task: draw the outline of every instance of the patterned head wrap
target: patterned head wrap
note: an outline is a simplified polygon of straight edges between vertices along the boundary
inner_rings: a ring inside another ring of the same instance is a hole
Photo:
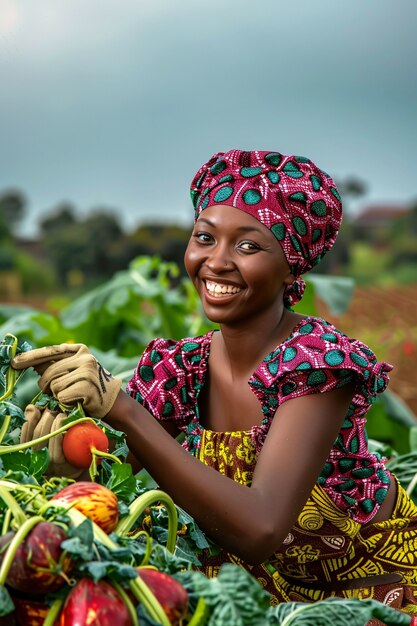
[[[205,208],[218,204],[228,205],[240,209],[256,218],[272,232],[280,243],[290,268],[296,279],[284,292],[285,306],[292,306],[301,299],[306,284],[299,276],[308,271],[318,263],[335,242],[342,218],[341,200],[335,184],[331,177],[320,169],[308,158],[297,156],[286,156],[278,152],[232,150],[225,153],[217,153],[198,170],[191,184],[191,196],[195,209],[195,221]]]

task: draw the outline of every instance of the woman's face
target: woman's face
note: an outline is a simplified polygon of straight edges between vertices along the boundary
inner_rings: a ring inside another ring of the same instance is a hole
[[[195,225],[185,253],[185,267],[200,296],[205,313],[210,320],[220,324],[248,322],[255,316],[264,316],[271,312],[274,317],[282,311],[284,288],[294,280],[281,247],[275,237],[266,227],[253,217],[238,209],[225,205],[217,205],[206,208],[200,215]]]

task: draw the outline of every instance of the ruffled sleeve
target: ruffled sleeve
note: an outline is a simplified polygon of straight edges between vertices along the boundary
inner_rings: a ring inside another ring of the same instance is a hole
[[[329,391],[353,382],[356,390],[355,401],[357,408],[362,406],[364,414],[377,395],[385,390],[389,380],[389,374],[393,367],[385,362],[378,362],[370,348],[358,340],[350,338],[327,322],[317,318],[307,318],[281,347],[264,361],[262,369],[258,374],[266,387],[274,387],[280,404],[288,399],[310,394]]]
[[[159,338],[150,342],[143,354],[132,378],[127,385],[126,391],[140,403],[158,420],[174,420],[179,427],[186,425],[194,413],[195,399],[190,375],[184,364],[182,356],[181,342]]]

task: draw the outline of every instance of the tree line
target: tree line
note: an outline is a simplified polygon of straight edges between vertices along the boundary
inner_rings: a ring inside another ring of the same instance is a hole
[[[23,195],[15,190],[0,194],[0,270],[17,270],[23,277],[23,291],[38,291],[72,287],[88,288],[111,277],[114,273],[125,268],[134,257],[142,255],[159,255],[163,260],[173,261],[182,267],[182,261],[191,228],[183,228],[174,224],[144,224],[129,232],[125,232],[115,210],[98,208],[81,217],[77,215],[75,208],[67,203],[60,205],[40,218],[38,225],[40,234],[36,241],[29,241],[16,235],[17,227],[25,215],[26,203]]]
[[[23,193],[17,190],[8,190],[0,193],[0,272],[15,272],[19,274],[22,293],[38,293],[74,289],[86,289],[106,280],[119,270],[125,269],[132,259],[141,255],[157,255],[166,261],[175,262],[183,273],[183,256],[189,238],[192,223],[187,229],[175,224],[146,223],[128,232],[123,229],[116,210],[96,208],[83,217],[78,216],[74,206],[69,203],[60,204],[50,211],[43,214],[39,220],[39,236],[36,241],[28,241],[17,236],[17,229],[27,210],[26,199]],[[363,240],[370,246],[390,246],[390,264],[417,263],[417,204],[406,216],[393,221],[376,241],[375,233],[357,232],[347,210],[340,234],[331,255],[325,257],[317,270],[322,273],[349,273],[352,250],[357,240]],[[337,183],[346,206],[352,200],[366,195],[367,189],[365,182],[352,177]]]

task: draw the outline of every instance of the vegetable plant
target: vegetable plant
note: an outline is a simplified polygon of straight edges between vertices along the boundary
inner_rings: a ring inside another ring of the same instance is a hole
[[[174,626],[178,626],[186,616],[188,608],[189,602],[188,594],[184,587],[174,578],[166,573],[150,567],[142,567],[137,568],[139,576],[152,591],[160,603],[170,622]]]
[[[116,528],[118,521],[118,503],[116,495],[105,486],[92,482],[83,482],[79,481],[71,484],[65,487],[52,497],[52,501],[64,507],[73,507],[97,524],[103,531],[109,534]]]
[[[18,544],[7,573],[6,584],[16,591],[31,593],[35,587],[39,594],[50,593],[62,587],[68,581],[68,577],[71,566],[71,561],[61,547],[62,543],[68,536],[61,526],[47,521],[42,521],[32,528],[23,542]],[[1,552],[0,557],[0,563],[2,564],[7,553],[10,557],[11,553],[8,549],[17,533],[10,531],[0,537]]]
[[[24,405],[15,390],[23,381],[9,367],[14,354],[31,347],[28,343],[20,343],[9,332],[0,345],[0,624],[20,626],[76,626],[80,624],[123,626],[187,626],[252,626],[333,625],[349,623],[353,626],[365,625],[370,619],[378,619],[389,626],[413,624],[412,618],[372,600],[343,600],[323,601],[315,604],[291,603],[270,608],[269,596],[248,572],[232,564],[223,564],[216,578],[210,579],[195,569],[200,551],[216,549],[187,514],[176,506],[169,496],[157,488],[148,488],[125,461],[127,450],[123,435],[84,414],[82,407],[57,406],[54,398],[42,393],[30,399],[42,407],[64,411],[68,417],[62,428],[44,437],[20,445],[19,435],[24,419]],[[49,454],[45,444],[56,434],[63,434],[67,441],[67,459],[82,449],[77,443],[84,436],[82,455],[84,466],[90,466],[92,482],[77,482],[67,478],[47,476]],[[390,450],[392,468],[408,470],[406,485],[414,496],[417,471],[416,452],[405,458]],[[410,444],[415,451],[416,436],[410,432]],[[110,437],[114,442],[113,454],[108,453]],[[42,450],[33,450],[40,443]]]
[[[96,582],[89,578],[81,578],[68,594],[55,626],[73,626],[85,624],[93,626],[132,626],[132,622],[131,615],[134,610],[129,600],[126,602],[126,598],[122,598],[121,594],[110,584],[104,580],[101,580]]]
[[[98,456],[96,463],[99,464],[103,456],[106,456],[109,449],[109,441],[107,436],[102,429],[92,422],[85,422],[71,427],[64,435],[62,446],[64,455],[67,461],[76,467],[81,468],[89,468],[93,460],[93,455]]]

